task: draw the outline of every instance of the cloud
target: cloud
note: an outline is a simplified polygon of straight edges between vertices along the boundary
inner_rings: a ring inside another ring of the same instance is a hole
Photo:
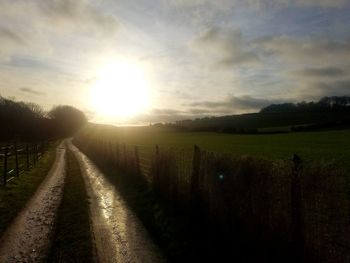
[[[255,98],[250,96],[243,96],[239,97],[231,96],[225,100],[219,101],[202,101],[189,103],[184,105],[181,110],[176,109],[164,108],[160,108],[152,109],[149,113],[141,114],[133,118],[132,121],[139,122],[174,122],[179,120],[190,119],[205,117],[226,115],[243,113],[246,112],[257,112],[263,107],[273,104],[284,102],[288,100]]]
[[[0,60],[8,60],[9,58],[9,54],[13,51],[19,48],[23,48],[25,45],[25,41],[16,33],[8,28],[0,28]]]
[[[185,112],[181,111],[172,109],[153,109],[151,112],[152,114],[157,115],[173,115],[182,114]]]
[[[140,114],[134,117],[131,121],[144,123],[151,122],[153,123],[158,122],[175,122],[180,120],[200,118],[201,117],[206,117],[216,115],[220,115],[220,113],[212,111],[211,109],[187,109],[179,110],[171,108],[154,108],[156,109],[152,109],[149,113]]]
[[[39,91],[38,91],[34,89],[26,87],[21,87],[23,88],[19,88],[20,91],[26,93],[36,95],[44,95],[47,93]]]
[[[46,58],[54,55],[62,61],[66,56],[71,59],[72,55],[79,55],[84,53],[83,57],[88,57],[88,52],[95,54],[101,49],[105,50],[111,48],[106,45],[111,46],[118,28],[118,23],[115,17],[100,5],[94,1],[82,0],[42,0],[30,1],[20,0],[16,1],[2,0],[0,4],[0,61],[9,60],[14,53],[18,56],[26,55],[34,56],[37,58]],[[74,54],[66,54],[71,50],[75,48]]]
[[[286,36],[275,36],[273,37],[264,37],[251,42],[255,47],[260,49],[265,52],[265,55],[275,55],[277,59],[279,59],[285,62],[312,65],[316,65],[350,63],[350,39],[340,41],[322,38],[293,38]]]
[[[260,7],[267,7],[272,5],[277,6],[287,6],[292,7],[294,6],[304,8],[340,8],[346,5],[347,4],[347,0],[250,0],[248,4]]]
[[[348,80],[350,76],[350,39],[343,40],[339,40],[328,38],[306,38],[282,36],[269,37],[261,38],[252,42],[256,49],[258,49],[262,58],[268,62],[275,63],[276,71],[283,77],[285,85],[284,89],[291,93],[296,100],[314,99],[318,99],[323,96],[342,95],[349,94],[350,88]]]
[[[333,8],[340,8],[346,5],[347,1],[345,0],[297,0],[291,2],[295,2],[296,5],[303,7],[314,7]]]
[[[322,68],[308,68],[301,70],[295,71],[294,70],[293,75],[304,78],[338,78],[343,77],[349,74],[350,73],[346,70],[341,68],[333,67],[326,67]]]
[[[314,82],[304,83],[297,91],[298,94],[300,98],[305,99],[319,99],[320,97],[329,96],[350,96],[350,79],[347,79],[343,80],[339,80],[320,82]]]
[[[24,40],[19,36],[15,33],[9,29],[7,28],[0,28],[0,35],[1,43],[3,44],[5,42],[9,42],[13,44],[17,44],[22,45],[24,44]]]
[[[212,109],[203,109],[191,108],[193,109],[189,109],[188,112],[195,115],[211,115],[214,113],[210,110]]]
[[[347,0],[248,0],[243,3],[249,7],[261,9],[266,8],[273,6],[277,6],[290,7],[295,6],[303,8],[339,8],[343,7],[347,4]],[[192,8],[204,6],[224,11],[231,7],[239,6],[244,1],[234,0],[218,0],[214,1],[210,0],[167,0],[166,2],[178,7],[187,8]]]
[[[207,14],[212,14],[213,11],[214,13],[218,11],[224,12],[228,12],[230,9],[236,5],[236,1],[230,0],[218,0],[214,1],[210,0],[164,0],[163,2],[168,5],[177,8],[187,11],[192,11],[196,9],[201,9],[205,10]]]
[[[38,2],[39,11],[40,9],[41,14],[56,24],[59,23],[69,26],[69,25],[74,29],[89,29],[93,28],[98,30],[102,30],[102,32],[109,33],[114,32],[117,28],[118,24],[116,20],[113,16],[103,13],[86,0],[42,0]]]
[[[321,95],[323,96],[328,95],[339,96],[346,95],[350,95],[350,79],[345,79],[347,80],[343,80],[325,83],[324,84],[320,84],[319,90]]]
[[[140,114],[136,116],[131,119],[132,122],[153,122],[151,123],[160,122],[173,122],[194,117],[194,115],[189,115],[187,112],[179,110],[174,109],[162,108],[156,108],[158,109],[153,109],[149,112],[148,113]]]
[[[249,43],[246,43],[243,39],[242,33],[240,31],[229,29],[225,29],[217,27],[211,27],[194,38],[194,39],[190,45],[191,49],[195,51],[200,57],[208,60],[214,66],[218,66],[226,68],[229,67],[243,65],[247,65],[252,66],[260,64],[260,59],[256,53],[250,48]]]
[[[214,112],[228,112],[226,113],[232,112],[253,111],[257,111],[264,107],[269,105],[284,102],[287,100],[277,99],[273,99],[255,98],[247,95],[238,97],[235,96],[231,96],[225,100],[219,101],[203,101],[190,103],[189,106],[210,109]]]

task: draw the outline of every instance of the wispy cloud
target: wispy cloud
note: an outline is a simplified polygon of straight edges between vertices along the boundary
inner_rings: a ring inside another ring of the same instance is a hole
[[[46,95],[46,93],[41,91],[36,90],[28,87],[23,87],[18,89],[20,90],[20,91],[24,93],[28,93],[29,94],[43,96],[41,95]]]
[[[347,0],[249,0],[244,2],[245,5],[255,8],[265,8],[273,6],[293,7],[294,6],[308,8],[314,7],[319,8],[339,8],[343,7],[347,4]],[[220,10],[227,10],[227,8],[239,6],[243,2],[238,0],[218,0],[214,1],[208,0],[165,0],[166,2],[179,7],[187,8],[191,8],[205,6],[212,8],[216,8]]]
[[[314,65],[331,64],[350,63],[350,39],[344,40],[332,40],[328,38],[301,38],[285,36],[274,36],[272,37],[267,37],[261,38],[253,42],[255,46],[266,52],[266,54],[275,55],[277,59],[282,59],[282,61],[303,64]]]
[[[320,97],[327,96],[350,96],[350,79],[347,79],[343,80],[337,80],[321,81],[305,82],[300,85],[296,90],[295,92],[296,92],[300,99],[319,99]]]
[[[300,70],[299,70],[292,72],[292,75],[303,78],[311,79],[320,78],[340,78],[349,75],[349,70],[348,72],[345,68],[331,67],[325,67],[323,68],[307,68]]]
[[[104,13],[99,10],[91,2],[84,0],[39,0],[38,5],[39,9],[42,15],[54,23],[61,23],[61,25],[65,25],[71,28],[80,29],[91,29],[91,28],[105,32],[110,34],[117,29],[118,23],[114,17],[110,15]]]
[[[19,35],[14,31],[9,29],[10,28],[1,28],[0,26],[0,61],[9,59],[9,54],[10,54],[17,49],[25,46],[25,40]]]
[[[7,28],[0,28],[0,38],[3,45],[3,42],[11,42],[13,44],[24,44],[25,41],[19,36],[14,32]]]
[[[210,109],[214,112],[227,112],[227,113],[231,112],[233,113],[243,111],[257,111],[266,106],[272,104],[276,103],[280,103],[286,100],[280,99],[269,99],[250,97],[252,96],[244,96],[239,96],[241,97],[231,96],[225,100],[217,101],[202,101],[190,103],[189,106]]]
[[[294,1],[291,2],[295,2],[298,5],[304,7],[314,7],[333,8],[340,8],[346,5],[347,4],[347,0],[298,0]]]
[[[241,32],[237,30],[218,28],[220,27],[212,27],[203,32],[199,35],[195,37],[191,44],[191,48],[198,54],[203,58],[208,59],[215,66],[225,67],[229,67],[243,65],[248,65],[252,66],[257,65],[261,62],[259,57],[252,49],[247,42],[243,41],[243,37]]]

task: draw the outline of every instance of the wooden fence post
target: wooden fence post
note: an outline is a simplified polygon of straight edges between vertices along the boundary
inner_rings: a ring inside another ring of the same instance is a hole
[[[114,164],[115,157],[114,146],[113,148],[113,144],[110,140],[109,145],[109,162],[112,164]]]
[[[37,145],[37,157],[39,161],[39,158],[43,157],[42,156],[42,144],[40,141]]]
[[[30,167],[29,156],[29,146],[27,142],[26,144],[26,167],[28,171]]]
[[[159,191],[159,183],[160,171],[159,167],[160,163],[160,150],[158,145],[156,145],[155,148],[155,161],[153,165],[154,165],[153,170],[152,181],[153,189],[156,189],[154,190]]]
[[[155,146],[156,150],[156,157],[158,161],[159,153],[160,153],[159,146],[157,145]]]
[[[36,153],[36,145],[34,142],[32,145],[33,162],[34,167],[36,164],[36,156],[37,158]]]
[[[191,186],[190,184],[191,190],[191,197],[194,205],[196,205],[199,200],[200,194],[199,179],[200,173],[201,153],[200,148],[196,145],[194,146],[193,159],[192,169],[191,182]]]
[[[303,224],[302,203],[301,186],[300,175],[302,167],[302,161],[299,156],[293,153],[293,167],[291,185],[291,197],[292,219],[292,252],[295,257],[295,262],[303,262],[304,258],[304,233]]]
[[[16,171],[16,176],[19,177],[19,169],[18,158],[18,154],[17,143],[15,140],[14,144],[15,158],[15,163],[16,169],[15,167]]]
[[[7,163],[8,149],[6,146],[4,149],[4,161],[3,166],[4,164],[3,177],[3,185],[6,186],[7,182]]]
[[[123,159],[124,163],[121,165],[125,168],[123,169],[128,169],[127,160],[128,162],[127,158],[127,154],[126,145],[127,144],[123,143],[123,151],[124,159],[123,157],[124,161]]]
[[[140,175],[141,171],[140,173],[140,166],[139,153],[138,148],[136,145],[134,150],[135,158],[135,166],[136,174],[139,175]]]
[[[116,166],[119,167],[120,165],[120,154],[119,143],[116,143],[115,149],[116,153],[116,159],[115,163],[116,161]]]

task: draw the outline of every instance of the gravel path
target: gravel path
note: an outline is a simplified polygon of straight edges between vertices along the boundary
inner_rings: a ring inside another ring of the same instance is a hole
[[[65,147],[63,142],[57,149],[56,159],[49,173],[40,186],[34,195],[27,204],[4,234],[0,242],[0,263],[15,262],[44,262],[48,251],[56,212],[60,202],[64,183],[65,171]]]
[[[147,232],[140,221],[128,207],[122,197],[93,163],[89,158],[73,145],[69,142],[69,147],[74,153],[80,164],[84,179],[87,187],[87,191],[90,198],[90,209],[92,220],[92,226],[96,249],[99,262],[117,262],[124,263],[129,262],[156,263],[165,261],[159,249],[151,240]]]

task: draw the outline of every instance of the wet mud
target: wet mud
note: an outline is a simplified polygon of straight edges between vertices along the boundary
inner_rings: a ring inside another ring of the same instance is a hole
[[[77,148],[73,144],[69,143],[69,147],[74,153],[80,165],[90,199],[90,208],[93,233],[97,257],[99,262],[118,262],[122,263],[131,262],[140,262],[145,263],[150,262],[154,263],[161,262],[166,262],[159,248],[153,243],[141,222],[136,216],[128,207],[120,194],[90,159]]]

